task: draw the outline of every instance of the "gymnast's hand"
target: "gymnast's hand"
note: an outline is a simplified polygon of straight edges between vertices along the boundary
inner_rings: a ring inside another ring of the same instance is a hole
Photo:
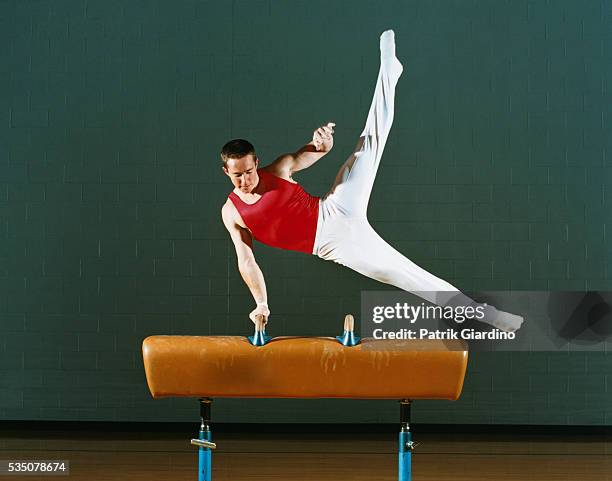
[[[263,319],[263,325],[266,326],[270,312],[269,308],[268,308],[267,304],[261,303],[263,304],[258,304],[256,308],[249,314],[249,317],[256,326],[258,322],[258,317]]]
[[[313,143],[317,152],[326,152],[330,151],[333,146],[333,136],[334,132],[333,128],[337,124],[330,122],[325,125],[320,127],[314,131],[313,136]]]

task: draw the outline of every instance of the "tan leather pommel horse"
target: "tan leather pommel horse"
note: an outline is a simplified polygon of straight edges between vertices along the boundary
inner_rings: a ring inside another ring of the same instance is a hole
[[[410,402],[417,399],[440,399],[457,400],[461,393],[466,371],[468,354],[466,345],[461,341],[422,340],[408,341],[380,341],[366,338],[355,347],[345,347],[332,337],[276,337],[262,347],[255,347],[243,336],[150,336],[143,341],[143,357],[148,385],[153,398],[174,397],[192,397],[201,399],[201,424],[199,440],[192,440],[199,448],[200,460],[199,481],[211,481],[211,451],[215,446],[212,442],[209,423],[212,398],[320,398],[391,399],[400,400],[399,481],[411,481],[411,453],[413,445],[409,428]]]

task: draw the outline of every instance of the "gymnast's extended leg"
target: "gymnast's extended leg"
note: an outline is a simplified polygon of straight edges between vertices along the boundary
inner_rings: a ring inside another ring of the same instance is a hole
[[[394,33],[386,30],[380,37],[381,64],[374,95],[365,126],[355,150],[341,167],[329,193],[321,201],[320,211],[321,229],[317,233],[315,252],[319,257],[344,265],[368,277],[413,293],[438,305],[479,305],[453,285],[435,276],[408,259],[392,247],[377,234],[368,222],[366,214],[370,195],[382,154],[394,118],[395,87],[403,69],[395,54]],[[485,306],[486,322],[505,330],[516,330],[522,322],[522,317],[499,311],[492,306]]]
[[[324,200],[329,200],[333,207],[354,217],[365,217],[372,188],[387,138],[393,122],[394,114],[395,88],[404,68],[395,55],[395,43],[393,31],[389,30],[383,33],[380,38],[380,66],[373,99],[368,114],[365,126],[360,136],[355,149],[341,167],[329,192]]]

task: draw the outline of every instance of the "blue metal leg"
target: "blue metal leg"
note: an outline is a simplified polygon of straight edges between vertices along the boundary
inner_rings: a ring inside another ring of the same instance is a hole
[[[409,431],[403,432],[403,431],[399,433],[399,481],[411,481],[411,449],[408,447],[412,444],[411,438],[411,434]]]
[[[204,447],[199,447],[199,472],[198,481],[212,481],[212,449]],[[199,439],[202,440],[212,441],[212,434],[209,428],[208,430],[199,430]]]
[[[411,481],[412,474],[411,463],[411,456],[413,448],[413,444],[409,424],[410,420],[411,402],[410,400],[402,400],[400,403],[400,419],[401,429],[399,435],[398,458],[398,477],[399,481]]]
[[[201,440],[212,441],[212,434],[210,428],[211,409],[212,399],[204,398],[200,400],[200,412],[201,422],[199,434],[199,439]],[[198,450],[199,458],[199,472],[198,481],[212,481],[212,452],[211,448],[199,446]]]

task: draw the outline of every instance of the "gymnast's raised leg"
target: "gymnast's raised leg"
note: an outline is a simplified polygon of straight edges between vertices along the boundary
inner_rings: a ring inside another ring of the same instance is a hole
[[[380,40],[381,63],[373,98],[364,129],[360,136],[355,150],[341,167],[328,194],[320,200],[319,224],[315,241],[314,253],[323,259],[330,260],[350,268],[366,276],[411,292],[431,302],[441,306],[452,305],[475,306],[479,305],[448,282],[435,276],[408,259],[392,247],[374,231],[367,219],[367,208],[372,188],[386,141],[393,122],[394,112],[395,87],[404,69],[395,55],[395,42],[393,30],[382,33]],[[494,306],[483,306],[485,314],[484,321],[504,330],[513,331],[519,328],[523,320],[521,316],[499,311]]]

